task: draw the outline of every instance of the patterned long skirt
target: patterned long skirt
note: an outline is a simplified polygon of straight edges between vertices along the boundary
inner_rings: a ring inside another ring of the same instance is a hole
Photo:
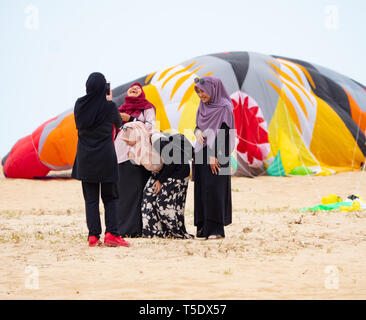
[[[168,178],[166,182],[162,184],[162,187],[157,195],[154,194],[152,187],[156,180],[153,174],[148,181],[144,189],[141,209],[142,217],[142,237],[151,238],[153,237],[166,238],[190,239],[194,237],[187,233],[184,222],[184,211],[189,178],[181,179]]]

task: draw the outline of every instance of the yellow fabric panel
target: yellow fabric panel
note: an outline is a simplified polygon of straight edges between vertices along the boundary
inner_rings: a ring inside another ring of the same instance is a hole
[[[193,141],[195,140],[195,135],[194,137],[193,130],[195,129],[196,125],[196,115],[200,101],[200,100],[197,94],[193,91],[190,98],[188,99],[184,105],[180,118],[178,128],[178,132],[185,134],[188,140]]]
[[[320,176],[328,176],[334,174],[334,171],[332,171],[329,169],[325,167],[321,167],[321,172],[320,172],[317,174],[315,175]]]
[[[309,95],[305,89],[304,84],[297,70],[290,65],[288,61],[281,59],[277,59],[277,60],[291,70],[297,79],[298,80],[298,84],[289,77],[287,77],[291,79],[292,80],[288,80],[292,83],[299,89],[300,89],[307,98],[311,101],[311,99]],[[285,74],[287,73],[282,72]],[[310,94],[312,94],[311,91]]]
[[[330,171],[331,173],[331,174],[343,172],[346,172],[353,171],[349,168],[351,167],[340,167],[330,166],[326,164],[320,162],[321,166],[321,169],[324,171]],[[356,171],[360,169],[359,167],[358,169],[354,169],[354,171]]]
[[[279,150],[281,150],[281,158],[282,164],[286,174],[290,173],[292,169],[293,169],[301,165],[301,163],[299,159],[298,151],[295,144],[289,139],[288,133],[284,133],[286,132],[281,128],[280,128],[277,134],[278,134],[278,142]]]
[[[309,116],[304,102],[299,94],[291,85],[287,85],[286,83],[282,83],[287,86],[287,88],[291,91],[295,98],[298,103],[299,104],[307,119],[309,119]],[[291,83],[296,86],[296,84],[292,82]]]
[[[66,116],[60,124],[53,130],[49,134],[44,143],[40,156],[40,160],[50,165],[62,167],[72,165],[74,161],[76,155],[77,145],[77,132],[73,113],[69,114],[71,115]]]
[[[283,99],[279,97],[278,105],[269,125],[268,132],[268,136],[271,147],[271,151],[267,158],[274,157],[276,156],[279,150],[281,150],[281,160],[286,173],[287,175],[293,169],[299,166],[313,167],[320,165],[317,161],[311,154],[305,145],[299,132],[287,108]]]
[[[173,67],[167,69],[162,72],[159,77],[158,80],[159,81],[163,78],[164,78],[167,73],[171,70],[175,68],[177,66],[173,66]]]
[[[299,67],[303,72],[305,75],[307,79],[310,83],[312,87],[313,88],[315,89],[316,87],[314,82],[310,74],[307,70],[306,68],[299,64],[295,63],[295,65]]]
[[[161,87],[163,89],[168,82],[174,77],[179,74],[183,73],[189,70],[193,65],[197,63],[198,62],[194,62],[192,63],[186,67],[174,73],[167,78],[164,82]]]
[[[289,61],[282,59],[275,59],[282,64],[283,64],[292,71],[295,76],[300,84],[302,85],[298,87],[304,86],[304,84],[297,70],[294,70],[296,69],[292,67],[289,63]],[[270,63],[268,59],[267,62],[268,63]]]
[[[149,82],[152,77],[157,73],[155,72],[150,74],[146,77],[145,82],[145,84]]]
[[[276,73],[271,70],[271,71],[274,75],[276,77],[282,82],[282,84],[287,86],[287,87],[292,93],[303,111],[306,117],[309,118],[306,107],[301,97],[297,91],[292,87],[281,80],[280,75],[284,78],[289,82],[302,91],[306,96],[305,90],[304,90],[298,85],[293,80],[293,79],[284,72],[278,68],[273,64],[269,62],[268,63],[278,72]]]
[[[183,76],[179,79],[176,82],[173,88],[171,93],[170,100],[172,100],[175,94],[182,84],[194,74],[202,68],[204,67],[202,66],[194,70],[190,73]]]
[[[195,88],[195,83],[191,84],[190,86],[185,93],[182,99],[181,100],[180,104],[178,108],[179,111],[183,105],[192,97],[193,93],[195,93],[194,86]]]
[[[167,130],[171,129],[171,126],[168,118],[166,112],[164,104],[156,87],[152,84],[148,84],[148,85],[143,87],[145,93],[146,99],[152,103],[155,106],[156,110],[156,129],[164,131]],[[160,123],[160,128],[159,126]]]
[[[324,101],[316,96],[317,102],[317,114],[314,127],[312,139],[310,145],[310,149],[319,162],[322,167],[330,168],[338,172],[343,171],[356,170],[360,169],[361,163],[365,161],[365,159],[355,140],[344,123],[334,110]]]
[[[271,84],[271,85],[277,92],[281,98],[282,99],[286,101],[286,103],[287,109],[288,109],[293,121],[295,121],[296,124],[299,131],[302,132],[301,127],[297,113],[295,108],[290,100],[287,96],[284,90],[279,88],[273,83],[271,81],[267,80],[267,82]]]

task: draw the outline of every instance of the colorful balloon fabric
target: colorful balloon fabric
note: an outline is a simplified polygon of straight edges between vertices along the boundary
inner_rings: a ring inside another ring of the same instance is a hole
[[[310,207],[299,210],[299,212],[305,212],[320,211],[324,211],[341,210],[341,208],[344,208],[349,207],[351,210],[353,207],[353,203],[349,202],[336,202],[338,203],[333,203],[325,205],[319,205],[312,207]],[[345,210],[343,209],[343,211],[347,211]]]
[[[73,112],[73,108],[39,126],[32,134],[21,139],[14,145],[9,153],[2,160],[4,175],[9,178],[27,178],[44,177],[52,170],[56,171],[70,169],[72,166],[76,155],[77,139],[77,132]]]
[[[359,170],[365,161],[366,149],[365,145],[366,115],[366,88],[352,79],[320,66],[299,60],[248,52],[227,52],[197,57],[171,67],[147,75],[113,89],[114,102],[120,107],[130,85],[138,80],[143,85],[147,99],[155,105],[157,110],[156,128],[164,131],[184,133],[191,142],[195,140],[193,132],[199,99],[194,90],[194,78],[211,75],[221,79],[233,102],[235,123],[237,131],[236,148],[232,155],[233,174],[240,176],[256,176],[266,174],[276,176],[314,174],[327,175],[342,171]],[[4,173],[8,178],[26,178],[43,177],[51,170],[61,170],[71,168],[76,154],[77,135],[72,109],[43,124],[30,135],[19,140],[2,161]]]
[[[299,210],[300,212],[323,211],[328,211],[337,210],[349,212],[360,211],[366,210],[366,202],[361,196],[357,195],[351,195],[346,198],[345,201],[342,201],[342,198],[333,194],[331,194],[326,196],[321,199],[322,204],[312,207],[305,208]]]

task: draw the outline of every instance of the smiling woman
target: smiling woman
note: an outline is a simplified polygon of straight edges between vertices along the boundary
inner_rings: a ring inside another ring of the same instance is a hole
[[[141,86],[137,85],[134,85],[130,87],[127,92],[127,96],[132,97],[136,97],[140,96],[141,92],[142,91]]]
[[[141,209],[142,193],[145,185],[150,175],[143,165],[131,162],[129,158],[129,153],[132,149],[123,138],[124,134],[123,130],[117,134],[115,141],[115,146],[117,154],[119,174],[119,190],[123,196],[119,200],[118,218],[119,216],[118,228],[120,235],[130,237],[140,237],[142,232],[142,224]],[[155,119],[155,108],[153,104],[146,99],[142,86],[139,82],[135,82],[128,88],[124,103],[120,106],[119,110],[126,126],[132,122],[138,121],[143,128],[142,132],[146,132],[146,135],[150,133],[154,125]]]
[[[217,239],[225,237],[224,226],[231,224],[232,216],[231,183],[230,168],[230,156],[234,146],[233,136],[229,130],[235,128],[233,112],[233,104],[221,80],[215,77],[207,76],[195,81],[195,89],[201,100],[198,109],[196,119],[197,126],[195,132],[197,136],[197,142],[195,146],[194,165],[194,207],[195,225],[197,228],[197,237],[209,239]]]
[[[207,103],[209,102],[211,97],[205,92],[199,88],[197,87],[195,87],[195,90],[197,94],[201,101],[205,102],[203,103]]]

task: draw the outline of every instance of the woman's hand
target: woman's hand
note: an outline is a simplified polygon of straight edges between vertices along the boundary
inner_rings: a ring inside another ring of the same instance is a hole
[[[157,195],[161,189],[162,188],[162,184],[157,180],[153,185],[153,187],[152,185],[154,191],[153,191],[155,195]]]
[[[218,175],[220,169],[220,165],[217,158],[212,156],[210,156],[210,165],[211,171],[214,175]]]
[[[112,101],[113,96],[112,91],[113,90],[110,90],[110,94],[106,96],[106,98],[108,101]]]
[[[204,145],[206,138],[206,137],[200,129],[197,129],[195,133],[196,138],[197,142],[201,144],[202,145]]]
[[[130,119],[130,115],[126,113],[120,113],[121,117],[123,121],[124,122],[128,122]]]

